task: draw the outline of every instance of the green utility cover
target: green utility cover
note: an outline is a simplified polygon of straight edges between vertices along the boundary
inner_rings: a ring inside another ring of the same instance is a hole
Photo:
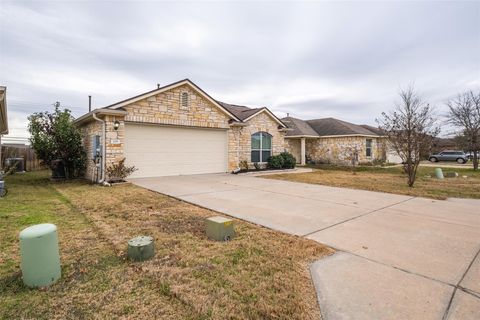
[[[130,260],[137,261],[144,261],[149,259],[154,256],[154,241],[153,237],[147,236],[139,236],[134,238],[133,238],[128,241],[128,246],[127,255]]]
[[[53,224],[39,224],[27,228],[21,231],[19,236],[20,240],[21,267],[23,280],[24,284],[29,287],[41,287],[50,285],[57,281],[61,276],[61,269],[58,242],[57,227]]]
[[[206,231],[207,237],[213,240],[220,241],[228,241],[233,239],[235,235],[234,226],[233,220],[219,216],[214,216],[216,217],[211,217],[206,219]]]

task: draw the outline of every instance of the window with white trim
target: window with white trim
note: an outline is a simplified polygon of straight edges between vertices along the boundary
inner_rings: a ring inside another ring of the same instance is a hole
[[[188,92],[182,92],[180,95],[180,107],[183,109],[188,109],[189,101],[189,97]]]
[[[371,157],[372,155],[372,139],[366,139],[366,157]]]
[[[271,156],[272,152],[272,136],[265,132],[257,132],[251,136],[251,162],[259,162],[257,163],[267,162],[267,159]]]

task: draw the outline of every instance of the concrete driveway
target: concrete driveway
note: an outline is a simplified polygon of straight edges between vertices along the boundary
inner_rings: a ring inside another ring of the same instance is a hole
[[[324,319],[480,319],[480,200],[466,200],[454,199],[442,201],[373,192],[264,179],[251,176],[222,174],[132,179],[134,184],[165,194],[241,219],[284,232],[309,238],[337,249],[337,253],[312,264],[311,271]]]

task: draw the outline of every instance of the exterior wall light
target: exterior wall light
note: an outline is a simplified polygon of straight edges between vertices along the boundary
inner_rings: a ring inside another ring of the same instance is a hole
[[[118,130],[119,126],[120,126],[120,122],[117,120],[116,120],[113,125],[113,127],[115,131]]]

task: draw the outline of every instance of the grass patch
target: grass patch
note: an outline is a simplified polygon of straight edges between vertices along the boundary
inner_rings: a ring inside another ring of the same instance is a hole
[[[9,195],[0,199],[0,219],[3,231],[0,235],[0,293],[2,300],[0,307],[0,318],[33,318],[37,319],[66,318],[227,319],[314,319],[320,316],[307,267],[308,263],[333,251],[310,240],[283,234],[236,220],[237,238],[227,243],[209,241],[204,234],[204,219],[216,213],[128,184],[109,188],[91,185],[83,181],[60,183],[50,182],[45,171],[8,177]],[[44,222],[52,222],[58,225],[63,277],[58,283],[44,290],[31,290],[23,286],[19,267],[18,234],[25,226]],[[153,259],[142,263],[128,262],[124,256],[127,240],[141,234],[153,235],[157,252]]]
[[[312,167],[316,170],[308,173],[284,174],[262,176],[262,178],[275,179],[307,183],[374,191],[432,198],[437,199],[445,199],[449,197],[468,198],[480,199],[480,171],[473,171],[473,169],[463,168],[442,168],[444,172],[456,172],[460,175],[456,178],[446,178],[442,180],[435,179],[434,167],[419,167],[417,175],[417,179],[413,188],[407,187],[407,177],[403,172],[402,167],[376,167],[366,166],[353,169],[349,167],[323,165]]]

